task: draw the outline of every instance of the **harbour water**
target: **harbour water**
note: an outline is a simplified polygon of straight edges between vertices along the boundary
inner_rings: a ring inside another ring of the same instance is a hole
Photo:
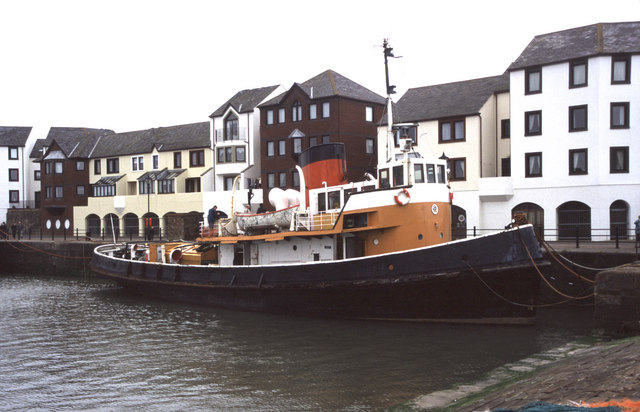
[[[134,410],[363,411],[393,408],[427,393],[474,381],[497,367],[558,346],[588,334],[591,326],[588,311],[565,310],[541,313],[539,324],[532,327],[473,326],[300,318],[230,311],[149,300],[126,294],[115,285],[94,279],[4,275],[0,277],[0,410]]]

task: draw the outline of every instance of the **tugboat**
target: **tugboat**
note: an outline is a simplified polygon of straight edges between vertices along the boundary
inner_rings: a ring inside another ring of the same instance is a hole
[[[195,242],[162,242],[103,245],[95,248],[92,265],[94,271],[136,293],[167,300],[225,308],[286,314],[370,319],[505,324],[531,324],[534,320],[539,281],[536,265],[544,263],[543,254],[531,225],[517,223],[498,233],[451,241],[451,192],[448,184],[445,160],[425,158],[411,150],[411,139],[404,139],[400,155],[389,155],[388,160],[377,167],[377,176],[369,176],[361,182],[346,182],[345,146],[338,142],[311,147],[300,154],[298,168],[301,191],[272,189],[269,198],[276,211],[258,214],[234,213],[229,219],[219,219],[216,230],[204,230]],[[390,93],[388,99],[388,136],[393,137]],[[388,46],[385,41],[385,66]]]

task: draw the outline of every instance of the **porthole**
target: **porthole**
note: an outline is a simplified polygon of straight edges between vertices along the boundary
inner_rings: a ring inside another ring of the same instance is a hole
[[[421,234],[419,234],[418,237],[419,240],[422,240],[423,239],[423,235]]]

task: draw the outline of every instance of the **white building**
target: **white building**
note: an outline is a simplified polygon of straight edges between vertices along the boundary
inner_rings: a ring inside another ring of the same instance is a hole
[[[509,68],[507,75],[411,89],[398,102],[393,123],[404,123],[420,154],[432,156],[442,153],[449,159],[453,197],[454,234],[458,237],[502,228],[515,212],[525,212],[528,218],[548,240],[579,237],[603,240],[631,235],[632,223],[640,212],[640,169],[637,165],[640,147],[640,22],[597,24],[536,36]],[[379,131],[378,152],[384,154],[386,127]]]
[[[279,85],[240,91],[222,105],[210,115],[211,137],[214,157],[213,161],[215,174],[213,187],[204,188],[203,208],[205,212],[214,205],[230,215],[234,180],[238,177],[234,210],[244,212],[243,205],[250,203],[254,212],[263,201],[260,181],[261,167],[260,138],[260,111],[258,105],[284,92],[284,88]]]
[[[30,161],[29,156],[36,138],[32,127],[8,127],[0,126],[0,159],[4,159],[5,165],[0,171],[0,217],[0,221],[6,222],[7,210],[11,208],[30,208],[39,207],[39,201],[36,197],[36,193],[39,194],[37,167]]]
[[[536,36],[510,67],[511,165],[513,191],[505,191],[497,201],[483,200],[481,206],[481,227],[495,227],[503,222],[502,216],[509,211],[525,211],[528,217],[548,239],[575,237],[578,232],[581,237],[603,240],[629,233],[635,219],[640,212],[640,169],[638,162],[640,145],[640,22],[598,24]]]

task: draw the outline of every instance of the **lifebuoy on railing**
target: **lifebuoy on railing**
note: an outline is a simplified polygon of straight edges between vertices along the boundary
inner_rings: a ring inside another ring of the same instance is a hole
[[[402,188],[394,197],[395,202],[399,205],[403,206],[408,204],[410,201],[410,194],[406,188]]]

